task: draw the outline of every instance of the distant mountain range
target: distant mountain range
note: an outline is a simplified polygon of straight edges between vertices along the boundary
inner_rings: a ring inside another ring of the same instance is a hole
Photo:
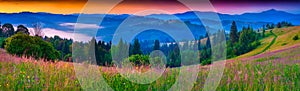
[[[219,22],[213,20],[215,19],[210,19],[208,15],[216,12],[211,12],[189,11],[189,12],[174,14],[173,15],[167,14],[155,14],[144,16],[138,16],[125,14],[121,15],[116,15],[110,14],[106,15],[102,14],[82,14],[84,15],[93,18],[97,16],[100,16],[104,18],[103,22],[99,25],[91,24],[78,24],[81,26],[78,28],[86,29],[87,32],[81,35],[90,36],[96,36],[87,31],[92,28],[100,28],[97,34],[97,38],[102,40],[109,41],[111,40],[115,32],[119,26],[125,20],[130,17],[138,23],[131,25],[127,25],[125,29],[129,28],[127,32],[132,32],[133,28],[137,27],[141,27],[149,25],[156,25],[165,26],[169,24],[179,24],[182,20],[186,24],[196,38],[200,36],[206,34],[205,29],[201,22],[195,14],[196,13],[201,15],[205,17],[211,22]],[[23,12],[18,13],[0,13],[0,22],[5,23],[11,23],[15,26],[22,24],[30,28],[33,23],[39,22],[43,23],[44,27],[50,30],[68,33],[72,33],[74,30],[74,26],[77,21],[79,14],[73,14],[65,15],[61,14],[41,13]],[[270,23],[277,23],[283,21],[290,22],[295,25],[300,25],[300,14],[294,14],[276,10],[272,9],[258,13],[246,13],[238,15],[233,15],[217,13],[221,20],[223,26],[226,32],[230,32],[229,31],[232,21],[236,21],[239,30],[244,26],[250,26],[256,29],[260,28],[264,25]],[[150,40],[159,39],[162,41],[170,40],[165,33],[154,31],[156,30],[150,30],[143,33],[137,37],[143,40]],[[172,30],[180,35],[182,35],[181,30]],[[52,36],[56,33],[50,34],[49,32],[48,36]],[[173,27],[168,26],[167,29],[172,29]],[[144,35],[146,37],[140,37]],[[181,20],[176,20],[178,18]],[[140,24],[139,22],[144,22]],[[62,36],[64,35],[56,34]],[[182,36],[183,40],[184,36]]]

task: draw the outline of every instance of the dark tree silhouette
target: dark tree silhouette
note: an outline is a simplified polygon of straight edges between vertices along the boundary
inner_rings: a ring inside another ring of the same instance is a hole
[[[132,52],[132,55],[141,54],[142,54],[141,47],[138,39],[135,39],[134,42],[132,50],[131,54]]]
[[[4,37],[9,37],[13,35],[14,35],[14,29],[12,24],[7,23],[2,26],[2,31],[4,35]]]
[[[28,28],[27,28],[23,25],[19,25],[17,28],[16,32],[14,33],[21,33],[29,35],[30,34]]]
[[[160,50],[160,44],[159,40],[155,40],[154,46],[154,50]]]
[[[231,26],[230,35],[230,39],[232,43],[234,43],[238,42],[238,38],[239,40],[238,35],[237,31],[238,33],[237,27],[235,21],[233,21]]]

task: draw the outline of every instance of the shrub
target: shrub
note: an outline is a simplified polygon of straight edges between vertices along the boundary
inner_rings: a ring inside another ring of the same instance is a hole
[[[4,48],[4,43],[6,38],[4,37],[0,37],[0,47],[3,48]]]
[[[37,59],[43,58],[47,60],[54,60],[58,59],[60,54],[59,53],[57,50],[55,50],[53,46],[49,43],[43,40],[39,37],[26,35],[24,34],[16,34],[11,37],[7,38],[5,41],[5,48],[8,53],[13,54],[19,56],[33,57]]]
[[[145,65],[149,65],[150,64],[149,61],[149,56],[147,55],[142,55],[136,54],[138,55],[133,55],[128,58],[130,62],[131,62],[137,66]]]
[[[298,35],[295,35],[293,38],[293,40],[298,40],[299,39]]]
[[[208,59],[203,61],[202,60],[201,65],[208,65],[212,63],[210,59]]]
[[[73,61],[71,60],[72,56],[72,55],[73,54],[68,54],[64,56],[63,60],[69,62]]]

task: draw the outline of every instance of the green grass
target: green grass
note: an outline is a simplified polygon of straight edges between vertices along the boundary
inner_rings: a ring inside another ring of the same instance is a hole
[[[247,91],[260,90],[270,91],[274,90],[291,91],[299,90],[300,75],[299,64],[292,64],[288,65],[284,64],[277,64],[275,65],[271,63],[267,65],[247,64],[239,63],[235,63],[237,64],[232,64],[225,69],[223,77],[219,86],[217,89],[223,91],[236,90],[240,91],[243,90]],[[41,66],[36,66],[31,63],[22,63],[18,64],[8,63],[2,63],[0,80],[1,79],[0,85],[1,85],[0,89],[5,91],[10,90],[25,90],[29,91],[36,90],[82,90],[79,85],[78,81],[75,79],[71,79],[74,77],[74,73],[70,67],[66,68],[57,68],[53,65],[49,63],[46,64],[48,70]],[[104,77],[106,81],[114,90],[119,91],[146,90],[163,91],[167,90],[175,83],[178,71],[178,69],[173,69],[164,75],[164,76],[153,83],[144,85],[140,84],[133,83],[129,81],[124,78],[119,74],[114,74],[104,73]],[[194,84],[193,90],[197,91],[203,89],[205,79],[207,75],[207,71],[199,71],[199,75],[197,80]],[[87,80],[92,83],[98,83],[93,80]],[[40,80],[35,80],[37,76]]]
[[[227,63],[221,81],[216,90],[227,91],[296,91],[300,89],[300,55],[299,57],[300,47],[296,47],[291,49],[278,52],[274,54],[268,54],[275,50],[286,48],[293,46],[298,45],[300,41],[294,41],[291,36],[300,35],[299,31],[300,27],[293,27],[289,28],[275,29],[272,31],[267,32],[267,37],[262,40],[262,45],[258,48],[249,53],[240,57],[248,57],[267,49],[263,53],[259,58],[243,60],[237,60],[234,62]],[[62,90],[66,91],[73,90],[83,90],[80,83],[88,83],[83,87],[90,88],[97,86],[102,86],[104,85],[101,79],[89,79],[90,74],[85,74],[86,78],[77,79],[75,71],[72,63],[62,62],[51,63],[51,62],[36,61],[31,59],[20,58],[6,54],[3,50],[0,50],[0,91],[9,91],[13,90],[18,91],[39,91],[44,90],[53,91]],[[101,71],[105,82],[114,90],[119,91],[138,91],[142,90],[163,91],[168,90],[177,80],[179,72],[179,68],[168,68],[159,79],[149,84],[139,84],[128,81],[112,68],[102,67],[96,66],[94,70],[97,70]],[[201,67],[201,69],[196,71],[198,74],[196,82],[193,82],[193,91],[198,91],[202,90],[209,71],[206,67]],[[277,39],[272,36],[273,33],[278,36]],[[79,70],[86,70],[86,68],[79,68]],[[97,90],[102,90],[106,88],[100,88]]]
[[[296,45],[299,45],[300,43],[300,41],[298,40],[294,41],[296,40],[293,40],[293,37],[296,35],[300,35],[300,27],[298,26],[295,27],[283,28],[278,29],[274,29],[273,31],[278,37],[276,41],[271,47],[269,50],[272,51],[282,49]],[[281,45],[285,43],[286,43],[285,45]]]
[[[269,45],[262,50],[262,51],[256,54],[260,54],[268,50],[269,48],[270,50],[270,48],[275,42],[278,36],[271,31],[273,30],[270,30],[270,32],[274,37]]]
[[[255,49],[247,53],[242,55],[235,58],[233,59],[237,59],[249,57],[265,52],[269,52],[286,48],[296,45],[298,45],[300,44],[300,40],[293,41],[295,40],[291,39],[296,35],[300,35],[300,26],[294,26],[296,27],[279,28],[272,29],[272,31],[270,30],[266,31],[266,37],[260,40],[261,44],[260,46],[259,46]]]
[[[251,59],[247,61],[241,61],[229,63],[227,64],[223,75],[220,83],[217,90],[228,91],[250,91],[256,90],[273,91],[287,91],[285,90],[292,91],[299,90],[300,76],[300,67],[299,62],[300,57],[298,56],[300,49],[299,47],[294,49],[281,52],[274,55],[269,55],[263,56],[255,61],[255,59]],[[4,60],[0,60],[0,90],[4,91],[11,90],[24,90],[28,91],[37,90],[83,90],[80,86],[80,81],[76,77],[74,69],[72,63],[60,62],[55,63],[29,60],[16,58],[11,59],[12,61],[6,60],[12,57],[8,57]],[[143,90],[164,91],[169,89],[176,81],[178,77],[179,72],[179,68],[168,68],[166,72],[159,79],[154,82],[150,84],[139,84],[128,81],[114,70],[103,70],[106,69],[111,69],[106,67],[97,67],[95,68],[103,72],[102,76],[107,84],[112,88],[117,91],[132,91]],[[197,91],[202,90],[209,70],[204,68],[196,72],[199,72],[197,79],[198,80],[192,84],[194,84],[193,91]],[[99,79],[89,79],[84,82],[89,84],[84,87],[91,88],[97,86],[101,86]],[[85,71],[85,68],[80,69]],[[87,73],[86,76],[90,76]]]

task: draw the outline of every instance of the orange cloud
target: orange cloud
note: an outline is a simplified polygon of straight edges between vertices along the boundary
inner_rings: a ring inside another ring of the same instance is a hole
[[[28,1],[24,0],[20,1],[10,0],[8,1],[0,1],[0,12],[11,13],[21,12],[25,11],[36,12],[43,12],[56,13],[65,14],[76,13],[80,12],[85,3],[86,2],[77,2],[79,1],[73,2],[69,0],[71,2],[61,1]]]
[[[177,1],[169,2],[171,1],[166,1],[160,0],[162,1],[134,1],[136,2],[128,1],[124,1],[114,7],[110,12],[110,13],[121,14],[127,13],[134,14],[138,12],[141,12],[147,10],[152,10],[165,11],[171,13],[182,12],[189,11],[189,8],[188,8],[179,2]],[[154,13],[156,12],[151,12]]]
[[[47,12],[51,13],[64,14],[81,13],[82,9],[84,8],[87,1],[85,0],[43,0],[45,1],[37,0],[10,0],[8,1],[0,1],[0,12],[11,13],[27,11],[34,12]],[[137,12],[141,12],[147,10],[152,10],[165,11],[165,13],[177,13],[189,11],[189,10],[191,10],[181,3],[177,1],[159,0],[125,0],[120,3],[111,9],[109,13],[114,14],[136,14]],[[90,4],[89,2],[91,9],[84,13],[106,13],[107,10],[110,6],[111,1],[94,1]],[[210,11],[212,10],[210,10],[205,7],[199,7],[199,10]],[[158,12],[147,12],[150,13],[160,13]],[[196,5],[198,6],[196,7],[200,6],[202,5]]]

